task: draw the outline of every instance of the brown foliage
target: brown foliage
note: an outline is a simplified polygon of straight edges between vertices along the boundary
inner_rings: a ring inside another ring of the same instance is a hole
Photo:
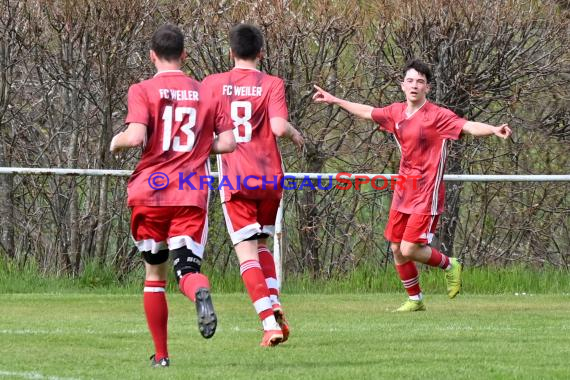
[[[148,40],[155,27],[167,21],[180,25],[185,33],[188,57],[185,69],[197,79],[230,68],[226,33],[234,23],[244,21],[259,24],[268,39],[262,69],[285,78],[290,117],[306,136],[307,146],[300,158],[287,142],[282,146],[288,172],[396,172],[399,158],[391,138],[335,108],[311,104],[312,84],[318,84],[349,100],[376,105],[403,100],[399,88],[400,68],[409,57],[420,57],[432,65],[436,82],[430,98],[469,118],[491,123],[510,122],[516,132],[511,142],[504,144],[491,139],[465,139],[456,144],[447,169],[455,173],[564,173],[570,167],[568,151],[569,96],[567,82],[570,71],[568,10],[555,1],[440,1],[430,2],[385,0],[371,3],[359,1],[193,1],[189,2],[138,0],[123,2],[74,1],[2,1],[0,60],[0,166],[111,168],[133,168],[138,152],[116,160],[107,150],[111,135],[123,126],[127,86],[153,74],[148,59]],[[124,180],[90,177],[0,176],[0,249],[21,262],[34,259],[43,270],[80,273],[86,260],[97,260],[127,272],[133,264],[126,206]],[[568,184],[526,185],[497,183],[481,185],[451,183],[448,199],[450,208],[441,230],[443,248],[478,264],[518,261],[567,265],[570,244]],[[381,261],[386,247],[382,233],[389,206],[387,193],[303,190],[286,192],[286,271],[310,271],[316,275],[334,275],[364,263]],[[224,270],[233,255],[216,200],[212,201],[211,240],[208,250],[210,262]]]

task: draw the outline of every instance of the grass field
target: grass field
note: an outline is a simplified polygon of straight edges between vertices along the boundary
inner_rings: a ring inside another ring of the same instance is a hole
[[[284,302],[292,328],[290,341],[275,348],[265,349],[258,346],[262,334],[254,312],[246,294],[215,294],[214,299],[219,318],[219,328],[212,340],[203,340],[197,330],[193,305],[182,296],[171,292],[169,296],[171,368],[149,369],[148,358],[153,351],[142,311],[141,296],[133,294],[0,294],[0,378],[27,379],[294,379],[363,379],[396,378],[416,379],[439,378],[455,379],[464,378],[570,378],[570,295],[461,295],[453,301],[439,294],[427,298],[427,313],[395,314],[391,312],[403,299],[402,294],[304,294],[285,295]]]

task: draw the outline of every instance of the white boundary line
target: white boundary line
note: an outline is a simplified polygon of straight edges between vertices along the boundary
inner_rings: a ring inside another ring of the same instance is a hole
[[[80,380],[77,378],[73,378],[53,376],[49,376],[43,375],[38,372],[28,372],[6,371],[0,370],[0,377],[19,378],[27,379],[42,380]]]

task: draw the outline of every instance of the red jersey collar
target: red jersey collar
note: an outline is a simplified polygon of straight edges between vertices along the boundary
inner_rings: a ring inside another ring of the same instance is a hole
[[[404,117],[404,120],[410,119],[421,110],[429,103],[427,99],[426,99],[424,103],[416,110],[410,115],[408,116],[406,112],[407,107],[407,103],[404,103],[404,107],[402,112]]]

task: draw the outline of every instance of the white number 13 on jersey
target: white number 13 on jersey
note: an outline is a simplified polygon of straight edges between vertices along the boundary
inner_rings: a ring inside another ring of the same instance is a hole
[[[192,150],[195,140],[195,135],[192,129],[196,123],[196,110],[191,107],[174,107],[169,105],[165,107],[162,117],[164,124],[163,142],[162,146],[164,151],[168,151],[172,140],[172,150],[178,152],[188,152]],[[182,144],[180,136],[177,136],[172,139],[172,135],[173,113],[174,113],[174,122],[183,122],[185,115],[188,115],[188,122],[184,124],[180,127],[180,131],[186,135],[186,144]]]
[[[236,142],[239,143],[245,143],[251,141],[252,133],[252,126],[249,121],[252,115],[252,107],[251,102],[247,101],[233,101],[231,104],[231,117],[233,121],[234,128],[233,130]],[[240,126],[243,126],[243,136],[240,132]],[[240,114],[240,108],[243,109],[243,116],[239,116]]]

